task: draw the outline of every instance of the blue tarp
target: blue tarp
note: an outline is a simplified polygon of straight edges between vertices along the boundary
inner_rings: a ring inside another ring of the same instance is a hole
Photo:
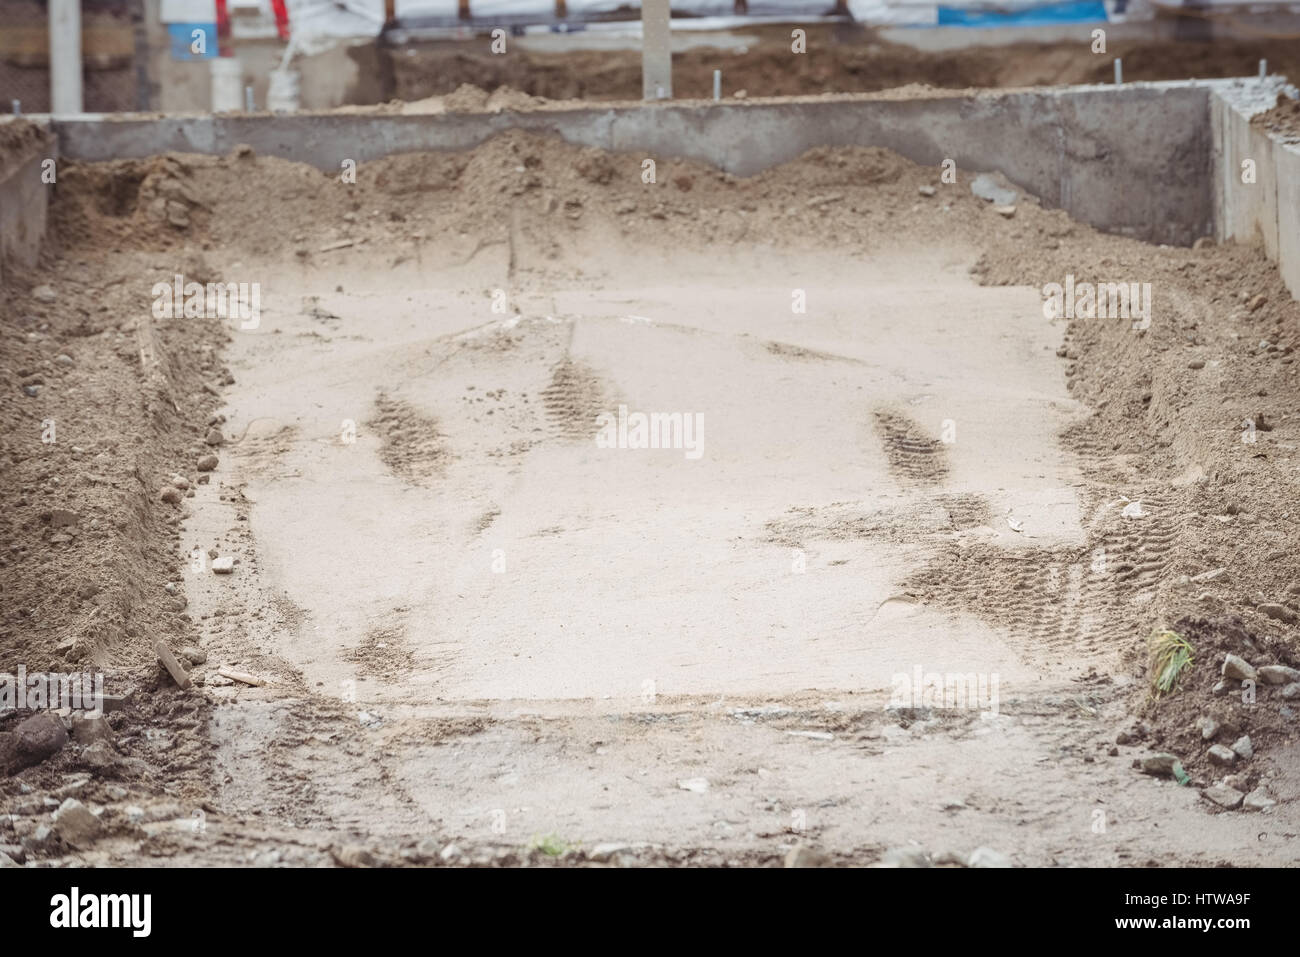
[[[1064,0],[1064,2],[1051,3],[1013,11],[977,10],[938,6],[938,25],[982,27],[1022,26],[1073,23],[1105,22],[1107,18],[1105,7],[1101,0]]]

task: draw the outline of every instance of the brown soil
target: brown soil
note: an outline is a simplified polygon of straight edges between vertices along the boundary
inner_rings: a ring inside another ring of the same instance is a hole
[[[159,500],[174,473],[193,487],[220,388],[234,383],[220,352],[229,335],[218,321],[148,322],[153,281],[177,272],[200,279],[218,256],[330,272],[325,247],[349,239],[377,272],[419,255],[467,263],[496,245],[529,252],[528,280],[538,289],[570,276],[582,250],[621,243],[635,249],[839,251],[866,257],[908,242],[983,249],[975,273],[983,285],[1039,287],[1070,275],[1152,283],[1155,303],[1148,331],[1110,320],[1072,320],[1059,356],[1069,392],[1092,412],[1060,438],[1081,467],[1085,546],[1003,548],[933,536],[925,525],[815,512],[771,529],[781,543],[907,537],[933,542],[928,564],[904,584],[908,601],[974,616],[1033,658],[1061,667],[1072,658],[1119,651],[1124,667],[1072,679],[1097,724],[1074,732],[1075,700],[1057,695],[1007,709],[1029,729],[1041,714],[1056,715],[1053,746],[1089,755],[1073,772],[1083,789],[1125,719],[1145,717],[1144,746],[1177,753],[1199,784],[1215,778],[1192,722],[1232,703],[1211,693],[1224,652],[1261,664],[1300,665],[1296,628],[1258,610],[1262,602],[1300,607],[1300,539],[1295,513],[1300,422],[1293,408],[1300,309],[1258,247],[1167,249],[1101,234],[1024,198],[1011,219],[930,171],[879,149],[821,149],[747,180],[690,162],[663,162],[652,190],[640,182],[641,159],[512,132],[467,153],[396,156],[365,166],[352,190],[308,167],[242,153],[224,158],[177,156],[60,168],[51,244],[38,270],[7,276],[0,371],[1,661],[61,670],[93,663],[107,670],[109,693],[133,692],[132,707],[112,720],[123,764],[89,769],[76,795],[107,807],[112,840],[90,855],[52,846],[36,856],[72,862],[137,860],[145,853],[203,862],[356,863],[344,844],[390,839],[383,860],[432,862],[409,835],[426,823],[388,752],[405,747],[449,761],[440,744],[450,738],[517,753],[522,741],[544,741],[527,716],[486,719],[484,710],[367,733],[349,708],[308,689],[299,669],[254,639],[257,627],[290,628],[303,617],[286,597],[229,600],[198,622],[165,586],[182,580],[196,531],[179,532],[190,509]],[[448,459],[437,423],[396,397],[377,395],[370,424],[382,433],[381,458],[398,477],[417,485],[437,480]],[[178,647],[197,643],[281,684],[237,700],[213,695],[212,663],[194,669],[208,691],[177,692],[152,661],[156,638]],[[893,474],[905,487],[930,488],[948,474],[943,449],[901,410],[883,409],[873,417]],[[1296,747],[1296,713],[1263,685],[1258,707],[1233,709],[1260,754],[1246,776],[1284,791],[1294,783],[1278,765]],[[875,754],[919,719],[891,719],[862,702],[834,715],[796,694],[775,733],[828,728]],[[30,835],[44,811],[22,787],[50,794],[84,765],[73,745],[48,762],[0,784],[0,844]],[[1197,645],[1196,663],[1175,694],[1155,702],[1148,693],[1145,637],[1158,626],[1180,627]],[[390,678],[409,672],[411,648],[399,622],[379,622],[349,653],[366,674]],[[570,436],[568,409],[602,388],[579,364],[560,364],[540,397],[561,436]],[[665,725],[646,717],[627,738],[660,755],[676,723],[713,735],[703,699],[664,702]],[[256,582],[257,544],[245,523],[255,504],[217,475],[232,527],[218,542]],[[122,808],[131,803],[183,820],[202,809],[220,841],[141,833]],[[700,844],[639,851],[641,860],[772,863],[780,852]],[[979,497],[947,497],[943,534],[1001,521]],[[552,716],[544,734],[567,728],[591,754],[608,737],[603,720]],[[814,348],[770,342],[761,351],[792,364],[843,361]],[[273,468],[284,433],[274,428],[244,432],[263,468]],[[972,747],[961,719],[921,723],[953,747]],[[517,846],[484,853],[499,864],[550,858]],[[879,861],[883,847],[838,847],[842,862]],[[1173,860],[1220,862],[1215,853],[1166,845]],[[45,419],[56,420],[58,443],[39,441]],[[1121,517],[1124,501],[1142,501],[1144,518]],[[504,333],[493,348],[523,349],[524,341]],[[311,320],[326,328],[339,317],[318,309]],[[1109,574],[1088,574],[1100,550]],[[1014,805],[989,809],[1021,824]],[[42,282],[56,289],[52,303],[35,295]],[[1245,419],[1259,426],[1251,443],[1242,440]],[[1192,577],[1223,567],[1228,572],[1202,583]],[[1106,775],[1127,774],[1128,753]]]
[[[743,52],[699,48],[673,54],[674,95],[678,98],[711,98],[714,69],[722,69],[726,97],[743,90],[750,96],[810,95],[831,92],[873,92],[912,84],[945,89],[990,88],[1112,82],[1114,57],[1122,57],[1126,81],[1255,76],[1260,58],[1268,59],[1270,71],[1300,79],[1300,44],[1289,38],[1223,38],[1212,41],[1113,41],[1105,54],[1092,54],[1087,34],[1078,44],[1032,44],[926,52],[880,40],[871,30],[808,26],[808,52],[800,56],[790,53],[790,27],[765,26],[744,31],[760,39]],[[451,93],[465,83],[489,92],[503,86],[543,99],[634,100],[641,98],[641,63],[636,50],[541,53],[515,48],[504,55],[491,55],[485,43],[409,44],[389,51],[394,86],[384,97],[407,101]]]

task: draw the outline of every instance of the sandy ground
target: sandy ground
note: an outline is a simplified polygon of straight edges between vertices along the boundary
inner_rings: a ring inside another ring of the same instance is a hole
[[[661,163],[655,185],[640,182],[640,159],[506,135],[469,154],[395,157],[363,168],[354,188],[276,159],[181,157],[68,170],[56,204],[57,253],[15,286],[6,371],[13,436],[32,415],[19,401],[69,415],[87,381],[120,396],[152,381],[168,401],[122,415],[113,434],[151,457],[64,465],[63,476],[121,472],[140,523],[104,540],[134,542],[136,588],[178,608],[76,597],[61,626],[71,632],[120,608],[121,624],[55,655],[58,631],[18,619],[39,594],[34,562],[51,553],[49,463],[15,440],[6,449],[6,655],[36,664],[100,660],[134,704],[112,718],[111,754],[79,742],[0,785],[0,841],[37,863],[779,863],[798,845],[838,863],[963,862],[980,846],[1019,866],[1296,863],[1296,704],[1264,684],[1253,702],[1212,693],[1224,653],[1295,667],[1296,420],[1287,400],[1299,309],[1256,248],[1170,250],[1100,235],[1022,196],[1013,217],[882,150],[823,150],[747,181],[691,164]],[[262,284],[258,328],[204,319],[147,322],[164,366],[142,381],[138,326],[154,282],[175,273]],[[1158,289],[1152,324],[1044,318],[1040,287],[1067,274],[1116,273]],[[701,451],[599,447],[596,416],[619,409],[703,415]],[[1144,639],[1158,625],[1193,636],[1198,659],[1174,696],[1150,699]],[[946,707],[897,700],[898,675],[975,674],[997,695]],[[51,805],[70,795],[103,810],[104,833],[78,846],[37,835]],[[193,691],[179,692],[151,661],[159,621],[172,645],[194,644]],[[1198,718],[1250,735],[1256,752],[1229,770],[1210,762]],[[1278,802],[1264,812],[1222,811],[1201,793],[1222,778]],[[47,372],[37,397],[19,391],[47,353],[72,348],[76,372]],[[1133,767],[1156,751],[1180,757],[1190,786]],[[88,543],[74,537],[55,566],[66,576],[85,573]],[[172,470],[187,484],[177,504],[158,500]],[[256,688],[217,674],[223,666],[267,680]],[[1262,425],[1249,447],[1239,436],[1245,415]],[[233,574],[213,574],[212,557],[236,558]],[[53,285],[60,308],[35,295],[39,282]]]

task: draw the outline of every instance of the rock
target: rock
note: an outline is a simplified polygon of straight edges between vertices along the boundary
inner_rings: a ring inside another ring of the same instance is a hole
[[[1256,669],[1243,659],[1236,655],[1228,654],[1225,659],[1220,672],[1224,677],[1236,680],[1257,681],[1258,677]]]
[[[1296,682],[1283,687],[1279,693],[1280,697],[1288,700],[1300,697],[1300,682]]]
[[[121,763],[121,757],[107,739],[101,739],[84,748],[80,755],[80,762],[96,774],[101,775]]]
[[[202,472],[209,472],[215,470],[219,463],[219,459],[217,455],[213,454],[207,454],[198,458],[196,465],[197,469]]]
[[[1215,744],[1210,747],[1207,752],[1207,756],[1212,764],[1220,766],[1232,766],[1235,762],[1237,758],[1237,754],[1231,749],[1221,744]]]
[[[1204,368],[1206,364],[1204,360],[1196,359],[1188,362],[1187,367],[1192,370],[1199,370]]]
[[[1200,728],[1202,740],[1208,741],[1213,739],[1217,734],[1221,726],[1218,720],[1210,716],[1203,716],[1197,720],[1197,727]]]
[[[165,503],[172,504],[180,504],[182,497],[181,492],[174,487],[168,486],[163,489],[160,495],[160,499]]]
[[[345,845],[337,848],[331,848],[331,855],[339,866],[350,868],[367,868],[376,866],[377,862],[371,851],[363,846],[359,845]]]
[[[226,556],[216,558],[212,562],[212,569],[214,573],[221,574],[232,574],[234,566],[234,557]]]
[[[69,509],[59,508],[51,509],[50,516],[50,523],[52,528],[57,529],[77,526],[79,519],[78,513]],[[1300,673],[1297,673],[1297,680],[1300,680]]]
[[[219,446],[223,444],[225,440],[223,434],[219,428],[210,428],[207,433],[204,440],[207,445],[212,446]]]
[[[935,187],[928,185],[923,185],[918,188],[919,194],[926,197],[933,197],[936,195],[937,191]]]
[[[192,646],[183,647],[179,652],[180,656],[188,660],[193,665],[198,665],[206,663],[207,659],[206,652],[199,648]]]
[[[1247,307],[1250,312],[1255,312],[1268,302],[1267,297],[1262,294],[1258,294],[1248,300]]]
[[[998,206],[1007,206],[1013,204],[1018,197],[1018,192],[1001,186],[994,177],[986,173],[981,173],[972,180],[970,188],[974,195]]]
[[[71,737],[74,742],[83,745],[90,745],[97,741],[112,741],[113,737],[112,729],[105,717],[96,717],[77,714],[73,714],[72,719],[72,728]]]
[[[452,863],[461,860],[465,856],[463,851],[454,843],[450,843],[443,848],[439,855],[440,859],[445,863]]]
[[[1267,665],[1256,670],[1259,678],[1264,684],[1275,685],[1284,685],[1300,681],[1300,670],[1280,665]]]
[[[1288,624],[1294,624],[1300,621],[1300,614],[1280,603],[1264,603],[1257,605],[1257,610],[1271,618],[1282,621]]]
[[[22,390],[27,397],[38,397],[40,391],[38,386],[34,385],[22,385]]]
[[[824,868],[832,866],[831,857],[819,849],[800,844],[792,848],[787,854],[784,860],[784,868]]]
[[[1226,680],[1221,679],[1212,687],[1211,692],[1214,695],[1218,696],[1226,693],[1231,689],[1232,685]]]
[[[68,740],[68,735],[61,720],[52,715],[43,713],[28,718],[19,724],[14,730],[18,754],[25,767],[39,763],[49,758],[63,748]]]
[[[972,868],[1007,868],[1012,867],[1011,859],[1006,855],[987,847],[979,847],[972,852],[966,865]]]
[[[923,848],[914,846],[904,846],[890,849],[886,851],[881,866],[893,868],[926,868],[931,867],[932,863],[928,854]]]
[[[1248,735],[1243,735],[1231,745],[1231,749],[1236,755],[1245,760],[1251,759],[1254,755],[1252,743]]]
[[[21,865],[5,852],[0,851],[0,869],[9,868],[19,868]]]
[[[54,813],[52,819],[52,828],[59,838],[72,847],[83,850],[92,845],[103,832],[103,827],[99,819],[83,804],[74,798],[68,798]]]
[[[967,867],[968,856],[951,850],[947,850],[936,853],[933,857],[932,862],[935,867]]]
[[[1249,783],[1247,775],[1242,773],[1226,775],[1221,782],[1228,787],[1244,792],[1249,789]]]
[[[15,773],[25,767],[23,760],[18,751],[17,740],[17,735],[11,732],[0,732],[0,777],[4,777]]]
[[[38,285],[32,291],[32,296],[40,302],[49,303],[53,303],[57,298],[57,294],[51,285]]]
[[[1243,807],[1246,810],[1259,811],[1275,806],[1277,802],[1269,798],[1265,789],[1261,786],[1247,794],[1243,800]]]
[[[1151,775],[1173,777],[1175,767],[1181,767],[1179,760],[1174,755],[1166,753],[1158,753],[1143,758],[1140,765],[1143,772]]]
[[[613,842],[597,844],[587,854],[588,859],[597,862],[607,862],[621,854],[632,850],[631,845]]]
[[[1201,791],[1201,795],[1215,804],[1226,809],[1233,809],[1241,805],[1244,797],[1241,792],[1224,784],[1217,784]]]
[[[1226,567],[1219,567],[1191,577],[1190,581],[1194,583],[1202,583],[1216,580],[1228,572]]]
[[[26,857],[25,849],[19,844],[0,844],[0,854],[6,855],[19,865],[25,863]]]
[[[1003,217],[1009,219],[1014,217],[1017,211],[1017,207],[1014,205],[999,205],[994,207],[995,212],[996,212]]]
[[[698,793],[703,793],[709,790],[709,783],[706,778],[695,778],[680,780],[677,786],[681,789]]]

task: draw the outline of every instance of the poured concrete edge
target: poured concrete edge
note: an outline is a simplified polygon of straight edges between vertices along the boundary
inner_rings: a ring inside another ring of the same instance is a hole
[[[337,171],[347,158],[361,163],[400,152],[470,149],[510,128],[557,136],[573,144],[661,157],[695,159],[744,177],[792,160],[818,146],[870,146],[888,148],[915,162],[937,168],[946,159],[955,159],[960,174],[995,170],[1050,205],[1099,228],[1152,241],[1185,244],[1212,233],[1214,221],[1208,91],[1219,81],[1035,89],[912,97],[872,95],[719,103],[697,101],[489,113],[415,115],[345,112],[283,115],[97,116],[52,119],[64,156],[86,160],[140,158],[168,151],[222,155],[245,143],[258,152]]]
[[[1021,90],[913,98],[873,95],[727,103],[684,102],[511,112],[402,115],[375,113],[234,114],[169,116],[119,114],[36,118],[56,134],[60,156],[87,161],[142,158],[168,152],[222,155],[245,143],[258,152],[334,171],[347,160],[362,163],[397,153],[470,149],[511,128],[558,137],[574,144],[655,157],[696,159],[743,177],[758,173],[821,146],[876,146],[937,169],[944,159],[954,159],[962,175],[995,170],[1045,203],[1102,230],[1155,242],[1186,245],[1203,236],[1251,241],[1258,235],[1293,294],[1300,298],[1300,149],[1249,124],[1250,115],[1273,105],[1286,84],[1282,77],[1220,80]],[[44,187],[33,205],[5,234],[15,249],[38,223],[44,229]],[[1241,158],[1256,159],[1256,183],[1248,188],[1238,180]]]
[[[1277,264],[1282,278],[1293,297],[1300,300],[1300,145],[1250,122],[1253,116],[1272,107],[1276,99],[1253,95],[1251,90],[1227,89],[1213,96],[1211,117],[1215,140],[1214,200],[1219,213],[1216,226],[1216,239],[1246,242],[1261,241],[1267,256]],[[1244,181],[1245,168],[1253,163],[1253,182]]]

